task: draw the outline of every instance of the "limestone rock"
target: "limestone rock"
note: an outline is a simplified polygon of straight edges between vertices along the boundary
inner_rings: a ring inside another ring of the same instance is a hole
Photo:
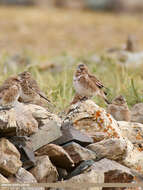
[[[104,183],[104,174],[100,172],[96,173],[94,170],[90,170],[92,171],[89,171],[85,173],[83,173],[79,175],[75,176],[68,180],[64,181],[64,184],[67,185],[69,184],[69,187],[67,188],[63,188],[66,190],[72,190],[75,186],[76,189],[78,185],[79,187],[79,189],[90,190],[102,190],[102,187],[89,187],[89,184],[87,183]],[[84,183],[84,186],[82,186],[82,184],[79,186],[78,182],[79,183]],[[69,188],[72,186],[73,188]]]
[[[96,159],[96,153],[95,153],[92,151],[85,148],[74,142],[70,142],[72,143],[69,143],[63,146],[64,149],[66,150],[73,160],[75,164],[77,164],[81,162],[81,161],[93,159],[93,160]]]
[[[39,156],[46,155],[48,155],[53,164],[59,167],[64,168],[66,169],[66,168],[70,169],[69,168],[74,166],[74,162],[73,161],[67,152],[61,147],[57,145],[53,144],[48,144],[44,146],[37,150],[35,154]]]
[[[9,110],[5,111],[0,111],[0,136],[14,136],[18,134],[22,136],[26,135],[30,135],[34,133],[38,130],[38,123],[33,117],[31,113],[23,104],[19,103],[17,106]]]
[[[103,132],[94,132],[96,133],[92,133],[89,135],[93,138],[94,142],[94,143],[99,142],[103,140],[108,139],[108,134]]]
[[[125,137],[129,139],[132,143],[136,144],[141,142],[142,144],[143,142],[143,124],[139,123],[132,122],[118,121],[118,125],[121,131],[123,137]]]
[[[134,122],[143,123],[143,103],[140,103],[136,104],[132,107],[131,112],[131,121]]]
[[[33,134],[30,138],[32,142],[32,146],[34,151],[35,151],[47,144],[50,143],[56,139],[62,136],[61,129],[60,131],[60,126],[54,121],[47,121],[49,122],[44,124],[46,125],[44,125],[38,129],[37,133]]]
[[[122,135],[126,140],[127,147],[126,150],[126,156],[124,157],[123,164],[131,168],[139,170],[142,174],[143,172],[143,124],[131,122],[125,122],[121,121],[123,122],[118,122],[119,127],[121,130]]]
[[[34,175],[38,182],[42,183],[55,182],[56,182],[58,178],[58,174],[56,168],[54,167],[49,159],[49,157],[45,155],[46,156],[40,156],[36,158],[36,166],[29,171]]]
[[[106,139],[108,140],[104,140],[93,144],[88,145],[87,148],[95,152],[97,157],[97,159],[106,158],[113,160],[119,161],[123,160],[126,155],[126,144],[125,140],[115,139]]]
[[[20,183],[24,183],[26,182],[29,183],[27,182],[36,183],[37,182],[33,175],[29,172],[23,168],[21,168],[23,167],[19,168],[18,172],[16,174],[16,182]]]
[[[65,119],[65,123],[67,121],[71,121],[76,128],[89,134],[97,132],[103,132],[107,134],[108,136],[108,138],[122,138],[120,131],[120,130],[118,127],[117,123],[110,114],[109,114],[102,108],[97,105],[91,100],[87,100],[85,101],[79,102],[75,104],[71,105],[71,106],[67,115]]]
[[[95,173],[97,172],[98,173],[103,172],[104,174],[104,178],[105,178],[104,182],[107,183],[129,183],[133,181],[133,176],[131,172],[130,173],[130,169],[120,164],[115,161],[104,158],[105,159],[103,159],[99,161],[94,163],[95,164],[90,167],[94,169]]]
[[[48,125],[51,121],[54,121],[59,127],[61,124],[61,119],[56,115],[49,112],[44,108],[37,105],[31,104],[26,104],[18,103],[15,107],[9,110],[0,111],[0,132],[1,136],[17,136],[15,135],[22,136],[29,136],[37,132],[38,132],[38,128],[44,125]]]
[[[5,174],[3,175],[8,176],[12,174],[15,174],[20,167],[22,166],[22,162],[20,160],[20,154],[14,145],[7,140],[8,139],[2,138],[0,140],[0,173]]]
[[[32,104],[27,104],[29,105],[25,105],[29,110],[32,114],[35,119],[41,122],[41,126],[42,125],[48,124],[48,122],[53,121],[55,121],[59,127],[60,125],[61,127],[61,119],[56,115],[47,111],[46,109],[40,106]]]
[[[9,180],[2,175],[0,173],[0,184],[5,183],[3,184],[10,183]],[[0,187],[0,190],[10,190],[9,187]]]
[[[126,155],[124,158],[124,160],[122,162],[124,165],[130,168],[135,169],[139,171],[143,174],[143,152],[131,143],[130,141],[126,139],[127,146]]]
[[[13,183],[18,183],[24,185],[24,183],[37,183],[37,181],[33,175],[29,172],[23,168],[22,167],[20,168],[19,169],[16,174],[14,178],[14,176],[10,178],[9,179],[10,182]],[[38,187],[40,188],[36,187],[16,187],[15,190],[44,190],[44,188]]]
[[[12,144],[13,143],[20,153],[21,157],[21,160],[23,164],[23,166],[25,169],[32,168],[30,167],[34,166],[35,162],[35,156],[32,148],[32,144],[29,138],[21,136],[20,137],[16,136],[12,136],[14,137],[10,137],[9,140]]]

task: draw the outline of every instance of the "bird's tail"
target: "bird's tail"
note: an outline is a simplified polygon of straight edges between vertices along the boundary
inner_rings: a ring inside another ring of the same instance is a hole
[[[104,100],[107,104],[111,104],[105,97]]]
[[[107,98],[107,96],[106,98],[107,93],[101,90],[100,91],[100,95],[104,100],[106,104],[110,104],[110,103]]]

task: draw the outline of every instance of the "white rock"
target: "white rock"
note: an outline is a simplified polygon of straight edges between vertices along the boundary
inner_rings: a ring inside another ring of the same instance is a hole
[[[19,169],[16,174],[15,177],[13,177],[9,178],[10,182],[13,183],[18,183],[24,185],[24,183],[34,183],[32,184],[37,183],[37,181],[33,175],[29,172],[23,168],[22,167],[20,168]],[[28,187],[28,184],[27,187],[16,187],[15,190],[43,190],[46,188],[41,187],[37,188],[39,187]]]
[[[97,132],[102,132],[106,133],[107,138],[122,138],[121,133],[116,120],[102,108],[97,105],[91,100],[85,100],[87,101],[78,102],[75,104],[71,105],[71,106],[65,120],[71,121],[76,128],[82,131],[91,135]]]
[[[4,175],[8,176],[12,174],[15,174],[22,165],[22,162],[20,160],[20,154],[14,145],[6,139],[5,138],[1,138],[0,141],[0,173],[4,174]]]
[[[49,159],[49,157],[45,155],[46,156],[38,156],[36,159],[36,166],[29,171],[34,175],[38,182],[43,183],[53,182],[57,181],[58,177],[58,174],[56,168],[54,167]]]

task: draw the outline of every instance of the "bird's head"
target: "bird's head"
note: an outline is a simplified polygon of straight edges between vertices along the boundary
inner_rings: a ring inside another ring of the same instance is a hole
[[[25,71],[21,73],[18,75],[21,79],[27,79],[31,77],[31,73],[27,71]]]
[[[126,99],[121,95],[120,95],[116,97],[113,101],[114,104],[122,105],[126,104]]]
[[[79,64],[77,68],[77,71],[83,73],[88,73],[88,67],[84,64]]]

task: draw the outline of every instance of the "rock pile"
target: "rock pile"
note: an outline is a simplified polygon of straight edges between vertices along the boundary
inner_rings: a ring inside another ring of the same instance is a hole
[[[49,112],[44,108],[37,105],[20,103],[19,105],[9,110],[4,111],[0,111],[0,183],[46,183],[62,181],[66,188],[63,188],[69,190],[77,184],[75,183],[85,183],[84,189],[93,190],[102,189],[102,187],[89,187],[85,184],[92,183],[124,183],[131,183],[143,180],[143,154],[142,150],[143,134],[143,125],[139,123],[121,121],[117,121],[103,109],[90,100],[87,100],[71,105],[63,120],[56,115]],[[38,187],[34,188],[22,187],[23,190],[36,189],[47,190],[43,187]],[[11,189],[6,187],[5,187],[2,189]],[[49,188],[53,190],[57,188]],[[21,188],[14,188],[19,190]]]

